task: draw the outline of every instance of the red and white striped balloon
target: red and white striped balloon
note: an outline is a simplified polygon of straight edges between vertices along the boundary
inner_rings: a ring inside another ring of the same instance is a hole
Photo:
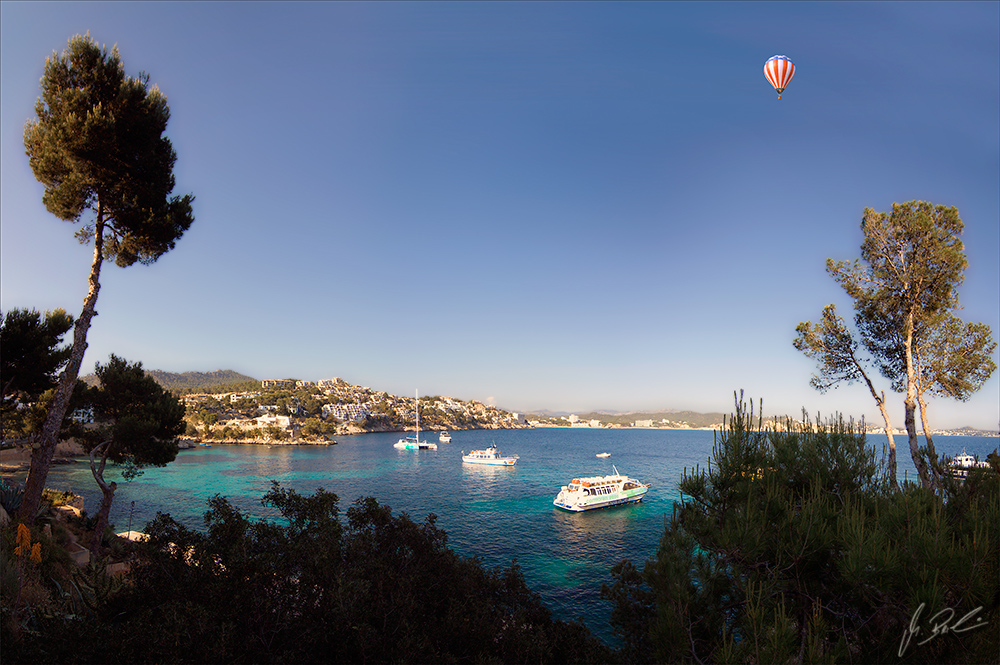
[[[777,91],[779,100],[784,89],[792,79],[795,73],[795,66],[787,56],[783,55],[776,55],[767,60],[764,66],[764,75],[771,84]]]

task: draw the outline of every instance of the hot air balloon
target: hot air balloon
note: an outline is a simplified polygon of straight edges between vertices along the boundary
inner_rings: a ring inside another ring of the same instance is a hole
[[[771,84],[777,90],[779,101],[781,98],[781,94],[785,88],[795,75],[795,65],[784,55],[776,55],[767,60],[764,66],[764,75]]]

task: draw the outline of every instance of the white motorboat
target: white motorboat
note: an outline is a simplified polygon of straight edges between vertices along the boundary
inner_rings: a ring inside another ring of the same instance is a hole
[[[439,436],[439,441],[443,443],[447,443],[451,441],[451,434],[447,431],[442,431]]]
[[[638,502],[647,494],[650,485],[621,474],[613,464],[614,474],[610,475],[573,479],[567,486],[563,486],[553,502],[556,507],[572,512],[578,512]]]
[[[494,445],[484,450],[473,450],[467,455],[463,454],[462,459],[464,463],[500,466],[514,466],[520,457],[516,455],[502,456],[498,448]]]
[[[423,450],[421,449],[437,450],[437,444],[433,442],[423,441],[419,440],[419,397],[417,392],[415,400],[416,406],[416,419],[415,436],[411,437],[405,437],[398,440],[394,445],[394,448],[406,450]]]
[[[596,454],[597,459],[598,458],[606,458],[610,457],[610,453],[604,452]]]
[[[985,461],[977,461],[974,456],[968,454],[964,450],[962,454],[955,457],[950,464],[951,473],[955,478],[964,479],[968,477],[969,472],[973,469],[982,469],[989,468],[990,464]]]

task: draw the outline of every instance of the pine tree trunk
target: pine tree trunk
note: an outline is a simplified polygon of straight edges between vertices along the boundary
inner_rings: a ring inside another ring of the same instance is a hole
[[[90,455],[90,466],[94,477],[102,491],[102,499],[98,510],[95,531],[90,546],[92,558],[98,558],[104,532],[108,526],[110,511],[117,485],[113,482],[109,484],[105,482],[103,475],[111,443],[110,439],[92,449]],[[94,456],[100,449],[102,457],[99,466],[95,466]]]
[[[930,488],[931,484],[926,463],[919,451],[919,442],[916,431],[915,424],[915,416],[916,406],[913,399],[908,395],[904,403],[905,409],[905,425],[907,432],[911,456],[917,471],[921,484],[926,488]]]
[[[899,488],[897,478],[897,462],[896,447],[894,441],[893,434],[888,412],[885,406],[884,399],[876,399],[882,414],[885,425],[885,432],[888,440],[889,452],[889,457],[888,461],[890,486],[898,492]]]
[[[59,437],[60,432],[79,373],[87,346],[86,339],[92,317],[96,315],[95,309],[100,287],[99,279],[103,258],[103,212],[99,205],[95,234],[95,245],[88,293],[84,301],[83,309],[74,326],[74,338],[70,359],[61,376],[56,395],[48,412],[40,438],[33,443],[30,468],[26,479],[22,503],[18,513],[19,521],[29,525],[33,522],[39,507],[47,476]]]
[[[108,528],[110,511],[117,486],[115,482],[112,482],[108,485],[101,482],[102,498],[97,515],[97,520],[92,540],[89,548],[93,559],[99,557],[104,531]]]
[[[888,473],[891,487],[898,492],[899,488],[897,478],[897,457],[896,448],[889,416],[885,404],[885,397],[884,392],[878,393],[860,362],[855,358],[853,361],[858,372],[865,382],[870,392],[879,408],[884,421],[886,434],[889,448]]]
[[[908,437],[911,456],[923,487],[931,488],[931,480],[928,473],[927,465],[919,451],[919,442],[917,436],[915,422],[916,400],[916,376],[914,365],[912,348],[913,344],[913,312],[907,315],[905,331],[905,358],[907,378],[907,393],[904,401],[905,411],[905,425]]]
[[[927,407],[923,397],[923,390],[917,389],[917,398],[920,411],[920,415],[927,448],[928,458],[930,465],[930,474],[935,487],[940,486],[940,480],[937,467],[938,461],[927,417]]]

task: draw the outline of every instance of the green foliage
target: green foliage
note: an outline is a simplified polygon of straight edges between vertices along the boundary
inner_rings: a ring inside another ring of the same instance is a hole
[[[150,263],[169,250],[192,223],[191,196],[170,196],[174,183],[173,168],[176,158],[170,141],[164,135],[169,115],[166,98],[155,86],[150,87],[147,74],[127,78],[116,48],[108,52],[87,36],[73,36],[62,55],[48,58],[41,84],[42,94],[36,105],[37,118],[26,123],[23,142],[35,177],[46,186],[43,201],[47,209],[62,220],[78,222],[86,211],[92,210],[96,216],[95,226],[86,225],[79,235],[85,241],[103,233],[103,256],[124,267],[137,262]]]
[[[982,323],[967,323],[950,313],[945,313],[921,329],[916,347],[920,368],[918,389],[921,394],[926,391],[932,394],[965,401],[981,388],[997,368],[992,358],[997,346],[989,326]]]
[[[101,425],[85,443],[88,450],[106,441],[111,442],[107,449],[107,458],[117,463],[127,463],[138,468],[148,465],[162,466],[174,460],[178,451],[176,439],[184,430],[185,407],[144,372],[140,362],[132,364],[112,354],[107,365],[98,364],[96,372],[101,382],[100,388],[94,390],[91,399],[94,406],[95,418]]]
[[[260,381],[232,370],[219,370],[211,372],[185,372],[180,374],[156,370],[148,371],[158,383],[168,390],[179,395],[195,393],[211,392],[215,393],[259,391],[261,387]]]
[[[602,588],[602,595],[615,605],[612,622],[625,645],[624,654],[630,662],[995,662],[1000,644],[993,628],[935,636],[932,615],[953,607],[957,618],[978,608],[978,617],[994,628],[1000,621],[1000,473],[984,471],[963,484],[949,480],[939,494],[909,483],[899,492],[891,490],[883,465],[853,423],[834,422],[790,431],[767,431],[739,399],[736,411],[717,440],[709,468],[686,471],[679,488],[683,496],[668,521],[656,555],[640,571],[628,561],[614,568],[615,584]],[[901,643],[922,603],[928,609],[915,620],[920,632],[900,657]]]
[[[185,407],[178,399],[165,390],[144,372],[141,363],[132,364],[112,354],[107,365],[97,364],[96,373],[100,381],[100,387],[87,390],[98,426],[85,432],[82,436],[83,447],[90,453],[92,473],[102,492],[102,500],[97,513],[97,523],[90,551],[98,555],[116,489],[116,483],[107,483],[104,478],[105,465],[109,459],[122,467],[122,476],[129,481],[140,475],[145,466],[164,466],[174,460],[179,450],[177,438],[185,429]]]
[[[125,585],[93,603],[94,621],[84,628],[63,617],[43,622],[37,637],[4,658],[13,662],[46,661],[83,662],[609,662],[612,654],[582,626],[555,621],[527,585],[518,567],[485,570],[477,559],[462,558],[447,547],[447,535],[436,526],[433,514],[419,524],[370,498],[357,501],[341,520],[337,496],[321,489],[309,497],[274,484],[261,503],[277,513],[278,520],[252,519],[220,496],[210,500],[203,531],[194,531],[161,514],[145,528],[150,535]]]
[[[12,309],[0,315],[0,347],[3,351],[0,361],[0,383],[3,387],[3,396],[20,395],[29,400],[37,399],[40,394],[55,387],[58,373],[69,359],[70,347],[60,346],[63,336],[73,326],[73,317],[61,309],[46,312],[44,317],[36,310]]]
[[[842,317],[837,314],[834,304],[825,307],[819,323],[805,322],[799,324],[796,328],[797,335],[793,343],[795,349],[817,361],[820,373],[813,376],[810,384],[820,392],[825,392],[841,383],[850,384],[857,380],[867,380],[863,362],[858,355],[858,343],[854,338]]]
[[[3,440],[18,440],[41,430],[47,408],[41,397],[55,388],[59,372],[69,360],[70,346],[58,346],[73,324],[73,318],[61,309],[46,312],[44,318],[38,311],[13,309],[1,315],[0,336],[0,382],[3,400],[0,415]]]
[[[18,483],[10,481],[4,478],[0,478],[0,506],[10,515],[14,515],[20,506],[23,498],[24,490],[23,486]]]
[[[218,394],[238,392],[261,391],[260,381],[231,370],[219,370],[211,372],[193,372],[175,373],[158,370],[147,370],[147,374],[151,376],[156,382],[169,391],[179,396],[202,393],[214,393]],[[81,377],[88,385],[95,386],[100,382],[95,373]]]
[[[26,406],[19,406],[11,400],[4,403],[2,426],[4,439],[8,441],[24,440],[33,435],[37,435],[41,433],[57,391],[53,388],[42,393],[36,401]],[[87,409],[90,405],[86,385],[81,381],[76,381],[76,386],[69,399],[67,412],[71,414],[79,409]],[[79,422],[72,417],[68,417],[63,420],[58,433],[58,440],[64,440],[74,437],[82,437],[85,431],[85,422]]]

